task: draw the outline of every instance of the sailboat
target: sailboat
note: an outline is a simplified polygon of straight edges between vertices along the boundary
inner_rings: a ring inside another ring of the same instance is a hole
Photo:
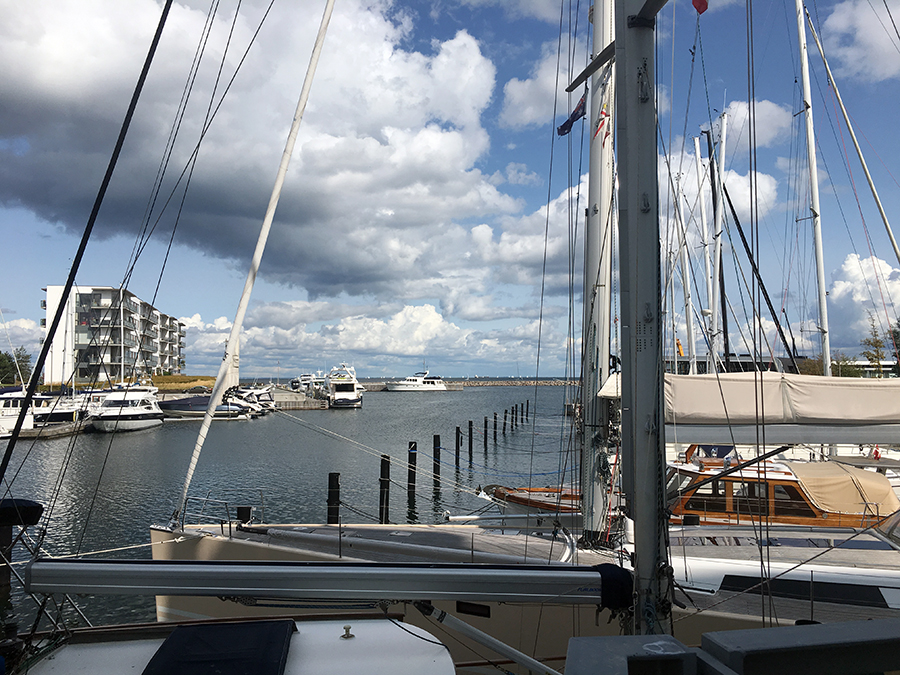
[[[184,672],[202,663],[211,670],[227,663],[274,663],[272,672],[377,672],[376,655],[390,659],[385,672],[454,672],[447,650],[413,626],[398,627],[394,613],[415,611],[464,632],[466,640],[477,643],[533,672],[555,672],[545,662],[561,662],[566,655],[546,652],[576,634],[572,626],[596,627],[597,609],[604,606],[622,613],[622,624],[637,634],[650,634],[643,643],[630,643],[645,654],[640,665],[656,669],[676,663],[709,664],[710,660],[658,635],[668,629],[673,578],[667,555],[663,496],[663,388],[659,323],[658,217],[655,211],[656,177],[655,133],[655,104],[648,88],[653,81],[654,18],[659,8],[625,0],[619,2],[615,48],[599,52],[615,52],[621,88],[616,117],[620,135],[620,227],[629,234],[623,238],[623,281],[628,299],[622,330],[630,351],[624,360],[622,438],[627,460],[628,506],[635,521],[634,580],[623,564],[599,563],[610,552],[597,551],[596,565],[571,565],[564,558],[536,565],[507,563],[508,543],[492,559],[466,545],[475,532],[459,530],[455,552],[488,562],[473,568],[451,563],[337,562],[358,550],[359,538],[339,524],[327,533],[336,549],[326,555],[332,562],[299,562],[269,540],[261,542],[266,555],[212,562],[203,554],[186,561],[178,551],[226,547],[239,531],[249,538],[274,535],[243,516],[217,523],[220,538],[186,528],[180,520],[186,500],[154,550],[163,552],[156,560],[135,562],[34,560],[27,569],[26,586],[33,593],[153,593],[163,597],[201,597],[221,606],[223,598],[242,598],[252,609],[259,598],[284,602],[276,611],[289,610],[288,603],[328,601],[319,611],[342,611],[333,604],[369,602],[373,613],[388,617],[370,623],[368,617],[311,624],[295,620],[223,627],[219,622],[173,631],[163,645],[159,638],[80,645],[71,639],[46,651],[56,658],[29,665],[29,672],[69,672],[80,668],[99,673],[131,667],[150,672]],[[535,625],[544,613],[552,613],[552,637],[528,635],[538,659],[507,648],[454,615],[470,616],[472,623]],[[616,663],[599,657],[602,647],[578,639],[570,645],[567,673],[596,672],[597,663]],[[538,555],[573,549],[550,537]],[[389,539],[396,525],[380,529],[392,557],[400,547]],[[708,612],[711,623],[724,628],[728,621]],[[879,624],[868,629],[880,638],[887,629]],[[250,287],[260,257],[255,255],[248,283]],[[206,417],[212,417],[218,383]],[[323,532],[294,532],[310,539]],[[196,651],[200,643],[209,645],[205,655]],[[306,645],[321,638],[321,649]],[[233,329],[225,361],[236,335]],[[568,613],[571,622],[557,621]]]

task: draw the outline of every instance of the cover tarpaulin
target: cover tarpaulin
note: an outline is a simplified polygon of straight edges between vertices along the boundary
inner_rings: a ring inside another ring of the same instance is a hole
[[[826,461],[827,462],[784,462],[797,477],[806,492],[818,506],[824,510],[839,513],[855,514],[888,515],[900,509],[900,502],[886,477],[875,472]]]
[[[716,375],[665,375],[666,423],[711,424],[733,423],[861,425],[900,422],[900,379],[839,378],[770,372],[754,373],[724,373]]]

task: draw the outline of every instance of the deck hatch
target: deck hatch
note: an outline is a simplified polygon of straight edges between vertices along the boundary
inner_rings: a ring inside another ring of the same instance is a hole
[[[234,623],[180,626],[173,631],[154,655],[143,671],[143,675],[283,675],[291,636],[295,629],[294,621],[289,620],[273,621],[250,621]]]

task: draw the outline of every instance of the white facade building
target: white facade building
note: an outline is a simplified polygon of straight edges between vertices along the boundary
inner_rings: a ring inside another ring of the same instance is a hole
[[[112,287],[77,286],[64,300],[66,309],[55,335],[46,335],[52,342],[44,373],[44,383],[96,383],[102,385],[127,381],[142,375],[179,374],[183,366],[184,326],[173,317],[163,314],[130,292]],[[61,300],[64,286],[47,286],[46,291],[44,326],[49,326]]]

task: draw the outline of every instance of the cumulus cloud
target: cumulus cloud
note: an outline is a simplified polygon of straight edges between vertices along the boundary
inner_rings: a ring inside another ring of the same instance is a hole
[[[241,333],[241,363],[252,363],[254,368],[269,372],[278,364],[289,372],[323,369],[352,355],[354,364],[361,376],[375,376],[395,371],[398,363],[417,364],[424,359],[445,363],[474,363],[488,361],[502,368],[504,364],[527,361],[535,357],[540,325],[534,317],[524,324],[505,329],[480,330],[462,327],[449,320],[432,304],[406,306],[377,318],[361,314],[350,314],[312,326],[300,323],[287,327],[268,325],[250,326]],[[194,372],[214,369],[221,359],[227,335],[216,322],[208,323],[192,316],[192,324],[186,335],[191,357],[191,367]],[[544,337],[550,351],[554,342],[563,343],[552,327],[544,326]],[[255,311],[265,315],[269,308],[261,307]],[[555,363],[558,357],[550,356],[548,362]]]
[[[849,354],[857,354],[860,350],[860,340],[869,336],[869,311],[873,314],[879,331],[885,331],[896,321],[898,309],[894,302],[900,299],[900,271],[878,257],[861,258],[856,254],[850,254],[844,260],[840,268],[833,273],[828,298],[829,323],[832,347],[845,350]],[[885,318],[883,306],[887,306],[889,315]]]
[[[883,10],[860,0],[846,0],[835,5],[831,14],[825,21],[822,28],[825,50],[836,76],[857,79],[868,82],[878,82],[900,76],[900,58],[895,36],[891,30],[891,19]],[[900,1],[890,0],[887,4],[893,14],[900,12]]]
[[[565,120],[577,103],[581,94],[566,94],[565,89],[574,75],[586,64],[583,50],[577,51],[573,62],[580,65],[575,73],[571,72],[566,63],[558,63],[557,44],[549,42],[542,47],[541,57],[534,65],[529,77],[525,79],[512,78],[503,86],[503,104],[500,116],[500,123],[509,128],[524,128],[545,124],[552,118],[554,101],[558,101],[557,110],[558,124]]]
[[[791,127],[792,117],[791,110],[786,106],[766,100],[760,100],[755,102],[756,147],[772,147],[787,139]],[[742,154],[747,152],[749,133],[749,117],[750,107],[746,101],[734,100],[729,103],[726,109],[728,123],[727,144],[726,152],[728,156],[738,153]]]
[[[530,17],[549,22],[559,21],[559,10],[554,3],[543,0],[462,0],[462,4],[476,7],[493,6],[501,7],[513,17]]]

